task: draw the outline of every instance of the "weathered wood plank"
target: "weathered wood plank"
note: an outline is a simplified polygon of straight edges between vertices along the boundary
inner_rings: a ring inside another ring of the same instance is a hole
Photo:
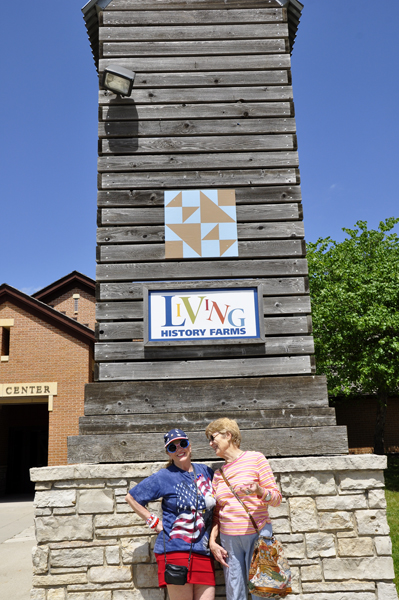
[[[246,9],[198,10],[170,10],[160,13],[158,9],[154,11],[148,10],[131,10],[121,11],[115,10],[103,12],[103,26],[110,26],[116,25],[123,26],[133,25],[134,26],[157,25],[161,24],[165,25],[170,24],[177,26],[183,24],[187,25],[208,24],[259,23],[277,23],[286,21],[286,14],[283,8],[251,8],[251,10]]]
[[[271,23],[284,22],[286,19],[286,14],[282,8],[251,8],[251,10],[246,9],[212,10],[181,10],[177,11],[171,10],[161,12],[148,10],[131,10],[121,11],[115,10],[103,12],[103,26],[110,26],[117,25],[122,26],[132,25],[137,26],[168,24],[176,26],[180,24],[191,25],[204,24],[261,23]]]
[[[110,323],[101,322],[96,324],[96,336],[100,341],[105,340],[122,340],[143,339],[143,323],[131,321],[127,323],[124,322]]]
[[[134,85],[135,90],[154,87],[155,88],[179,87],[180,89],[190,87],[204,88],[205,87],[243,86],[266,85],[286,85],[291,83],[290,71],[286,70],[267,70],[253,71],[221,71],[185,73],[187,72],[173,73],[169,72],[163,73],[143,73],[136,74]]]
[[[314,427],[241,430],[242,440],[241,448],[245,450],[255,450],[267,456],[301,456],[345,454],[348,450],[346,427]],[[143,440],[149,436],[145,434],[127,434],[74,436],[68,438],[68,463],[106,463],[117,462],[158,461],[166,460],[163,441],[163,433],[154,433],[151,437],[151,444],[143,446]],[[196,460],[214,459],[215,455],[209,445],[203,432],[192,432],[187,430]]]
[[[164,241],[164,226],[133,226],[131,227],[103,227],[98,229],[97,234],[97,241],[99,244],[139,242],[146,243],[160,242]],[[304,233],[303,222],[297,222],[279,222],[252,224],[246,223],[239,223],[237,227],[239,240],[248,239],[267,239],[304,238]]]
[[[167,361],[123,363],[102,363],[98,365],[99,371],[98,381],[125,380],[150,380],[177,379],[235,377],[255,377],[275,375],[311,374],[311,364],[309,356],[292,356],[290,357],[271,357],[217,360]]]
[[[99,183],[100,189],[150,189],[156,188],[177,189],[216,187],[234,187],[241,186],[246,187],[254,185],[295,185],[300,183],[300,177],[298,169],[294,168],[290,169],[286,168],[274,169],[270,168],[254,169],[223,169],[219,167],[218,170],[162,172],[111,173],[99,174]]]
[[[312,332],[312,321],[310,316],[301,316],[291,317],[285,316],[287,317],[267,317],[264,319],[265,327],[265,336],[280,336],[286,334],[292,334],[305,335]]]
[[[287,101],[292,100],[293,96],[292,87],[288,85],[282,86],[256,86],[255,85],[243,87],[214,87],[196,88],[192,87],[188,88],[161,88],[139,89],[134,92],[134,101],[136,106],[142,104],[187,103],[232,102],[239,102],[244,103],[248,102]],[[208,112],[207,117],[213,116],[211,112]]]
[[[299,167],[298,155],[297,151],[263,152],[224,152],[200,154],[167,154],[150,155],[118,156],[99,156],[98,161],[98,171],[105,173],[110,172],[114,173],[122,172],[177,170],[175,169],[194,170],[208,169],[216,166],[221,169],[230,167],[233,163],[239,169],[252,168]]]
[[[164,225],[164,208],[153,207],[155,208],[118,208],[102,209],[100,212],[101,225],[121,225],[134,224],[138,225],[143,224],[149,225],[156,224]],[[300,219],[300,213],[297,203],[287,204],[283,204],[250,205],[237,205],[237,221],[246,223],[251,222],[260,223],[264,221],[284,221],[290,219]]]
[[[288,23],[281,23],[275,22],[268,24],[263,23],[239,24],[229,24],[227,25],[218,23],[203,25],[175,25],[169,26],[162,23],[157,26],[116,26],[118,27],[104,26],[99,28],[99,38],[100,42],[124,42],[131,41],[135,42],[146,41],[152,41],[157,42],[161,41],[192,40],[219,40],[244,39],[248,38],[252,40],[256,39],[273,38],[281,39],[289,36]]]
[[[132,4],[131,0],[113,0],[106,8],[106,12],[115,10],[116,11],[138,11],[142,12],[144,9],[149,10],[168,10],[172,9],[185,10],[194,8],[192,0],[142,0],[137,4]],[[195,9],[228,9],[241,8],[243,4],[243,0],[195,0]],[[246,0],[245,4],[247,11],[256,8],[282,9],[280,4],[274,0]]]
[[[110,263],[134,261],[165,261],[165,244],[160,244],[124,244],[102,245],[97,248],[97,259],[99,263]],[[239,257],[243,259],[247,258],[288,257],[305,256],[306,252],[305,242],[302,240],[263,240],[261,241],[238,241],[238,249]]]
[[[178,119],[180,123],[185,119],[215,119],[220,120],[230,118],[243,119],[261,117],[288,117],[293,116],[293,102],[280,101],[276,102],[259,102],[213,103],[192,103],[157,105],[159,104],[143,104],[127,103],[119,106],[115,97],[112,106],[102,106],[102,120],[110,121],[115,120],[120,121],[166,119]],[[110,100],[108,92],[100,91],[100,103],[105,103]]]
[[[152,189],[153,190],[105,191],[100,190],[98,193],[98,207],[137,207],[164,206],[164,190],[160,190]],[[288,203],[295,202],[302,202],[300,185],[295,186],[248,187],[236,189],[236,204]]]
[[[289,69],[291,63],[289,53],[282,53],[278,54],[260,54],[228,56],[229,55],[208,56],[141,57],[127,58],[123,57],[113,58],[104,58],[99,60],[99,71],[102,73],[106,67],[111,66],[119,65],[138,73],[147,72],[190,72],[242,70],[254,70]],[[131,96],[134,98],[134,91]]]
[[[239,121],[235,119],[187,120],[188,119],[169,121],[108,121],[99,123],[99,137],[119,137],[123,138],[148,137],[155,137],[200,136],[232,135],[239,136],[251,134],[257,135],[275,133],[295,133],[296,129],[295,118],[267,118],[265,119],[244,119]]]
[[[185,359],[234,357],[303,355],[314,353],[314,345],[312,336],[293,336],[289,337],[278,337],[268,338],[265,344],[243,344],[219,345],[215,344],[196,346],[180,346],[176,344],[173,348],[173,359]],[[95,360],[99,362],[141,360],[156,360],[169,359],[171,355],[171,347],[145,347],[143,342],[114,342],[110,343],[96,343],[95,348]]]
[[[271,297],[267,297],[263,298],[263,315],[280,314],[311,314],[310,296],[303,296],[293,296]]]
[[[234,415],[235,411],[257,409],[262,410],[328,407],[328,396],[325,376],[296,376],[294,377],[275,377],[236,379],[195,380],[187,381],[182,380],[151,382],[112,382],[92,383],[85,385],[85,415],[114,415],[143,414],[154,415],[175,412],[178,407],[184,406],[184,412],[211,411],[220,411]]]
[[[291,150],[296,149],[297,145],[296,136],[291,134],[285,135],[235,135],[207,136],[153,137],[111,138],[102,140],[101,149],[104,154],[120,154],[125,155],[132,154],[136,156],[142,154],[164,154],[172,152],[193,153],[208,152],[227,152],[233,149],[244,152],[250,151]]]
[[[191,289],[201,289],[209,287],[236,287],[238,283],[243,283],[249,287],[258,285],[262,285],[263,296],[274,296],[304,294],[308,292],[308,282],[306,277],[285,277],[283,278],[253,279],[246,279],[239,282],[236,280],[215,280],[211,282],[197,281],[188,281],[184,282],[184,287]],[[98,299],[104,301],[142,299],[143,293],[143,288],[141,283],[103,283],[98,285]],[[162,286],[166,289],[176,288],[176,282],[164,283],[163,281]]]
[[[249,40],[243,39],[227,40],[165,41],[116,42],[103,42],[103,57],[121,57],[182,56],[195,56],[195,57],[216,55],[265,54],[269,54],[289,52],[289,44],[288,39],[263,39]]]
[[[183,408],[182,412],[171,412],[167,416],[163,414],[153,415],[149,420],[148,415],[119,415],[80,417],[79,422],[79,435],[142,433],[164,432],[175,427],[177,423],[184,423],[184,427],[193,431],[203,431],[211,421],[225,416],[225,411],[186,412]],[[265,429],[305,427],[336,426],[335,408],[314,408],[312,409],[293,409],[286,411],[287,409],[235,411],[234,418],[241,429]]]
[[[307,275],[307,259],[287,259],[247,260],[201,261],[168,262],[163,264],[153,263],[102,264],[97,266],[96,282],[109,281],[127,281],[175,280],[192,279],[194,272],[198,279],[204,279],[227,278],[225,279],[248,277],[249,273],[253,277],[260,277],[294,275]]]

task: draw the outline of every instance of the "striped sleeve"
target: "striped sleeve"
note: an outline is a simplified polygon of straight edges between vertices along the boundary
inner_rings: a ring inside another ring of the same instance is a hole
[[[279,506],[282,500],[282,496],[280,491],[276,484],[274,476],[268,461],[261,453],[258,453],[257,459],[257,463],[259,476],[259,484],[262,488],[266,489],[271,493],[271,497],[267,504],[275,507]]]

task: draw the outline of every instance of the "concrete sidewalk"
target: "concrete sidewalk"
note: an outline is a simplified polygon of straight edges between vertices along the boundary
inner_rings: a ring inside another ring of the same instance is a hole
[[[35,544],[35,539],[33,517],[33,501],[31,496],[7,497],[0,501],[0,598],[6,600],[29,600],[32,581],[32,563],[31,554],[32,548]]]

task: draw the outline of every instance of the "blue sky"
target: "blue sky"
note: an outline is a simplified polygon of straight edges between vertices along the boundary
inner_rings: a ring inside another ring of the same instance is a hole
[[[0,215],[1,229],[0,280],[31,294],[75,269],[95,278],[97,120],[97,78],[81,11],[83,0],[25,2],[6,2],[2,8],[2,93],[0,99],[2,119],[1,170],[2,194]],[[306,0],[293,55],[292,65],[306,238],[309,242],[328,235],[337,240],[343,239],[342,227],[352,227],[357,220],[366,220],[373,229],[386,217],[399,216],[397,187],[398,169],[397,141],[399,137],[397,113],[399,97],[397,27],[399,20],[398,1]]]

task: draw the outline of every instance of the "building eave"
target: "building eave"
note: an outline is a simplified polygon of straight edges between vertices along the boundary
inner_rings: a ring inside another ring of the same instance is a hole
[[[99,63],[99,15],[108,5],[113,0],[91,0],[80,10],[82,10],[88,34],[89,40],[97,71]],[[302,10],[304,6],[299,0],[275,0],[278,4],[287,10],[288,20],[289,34],[290,52],[292,52],[296,37]]]
[[[87,292],[95,297],[95,281],[83,274],[77,271],[74,271],[32,294],[32,297],[43,302],[48,304],[49,302],[70,290],[77,287]]]
[[[94,344],[95,338],[94,331],[82,324],[56,310],[44,303],[6,284],[0,285],[0,305],[8,301],[13,304],[49,323],[53,325],[58,329],[85,343],[90,346]]]

